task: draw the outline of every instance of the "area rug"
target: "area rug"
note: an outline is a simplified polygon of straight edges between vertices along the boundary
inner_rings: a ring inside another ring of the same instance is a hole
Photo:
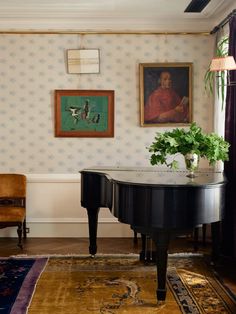
[[[47,258],[29,258],[25,259],[13,258],[0,258],[0,314],[7,314],[9,313],[14,314],[20,314],[26,313],[29,304],[35,288],[37,281],[47,262]]]
[[[234,298],[221,284],[201,256],[170,256],[168,266],[168,286],[166,302],[156,302],[156,265],[144,264],[138,260],[137,256],[129,255],[120,256],[98,255],[93,259],[87,256],[72,256],[50,257],[38,281],[33,295],[29,307],[21,305],[17,312],[5,312],[0,309],[0,313],[23,314],[23,313],[36,314],[88,314],[119,314],[123,313],[144,314],[161,313],[165,314],[194,313],[215,313],[236,313],[236,302]],[[22,290],[32,295],[32,286],[28,292],[23,280],[20,291],[22,300]],[[36,277],[41,274],[38,270]]]

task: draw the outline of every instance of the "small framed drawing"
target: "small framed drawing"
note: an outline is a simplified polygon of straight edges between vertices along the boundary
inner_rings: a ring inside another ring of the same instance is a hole
[[[114,137],[114,91],[110,90],[55,90],[55,137]]]
[[[192,63],[142,63],[139,65],[140,75],[140,118],[141,126],[185,125],[192,123]]]
[[[99,50],[97,49],[69,49],[71,50],[67,50],[68,73],[73,74],[82,74],[95,73],[99,73],[100,69],[99,62]]]

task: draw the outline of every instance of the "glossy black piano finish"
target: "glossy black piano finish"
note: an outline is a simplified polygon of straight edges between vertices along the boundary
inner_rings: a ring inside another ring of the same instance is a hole
[[[128,224],[136,231],[150,236],[155,243],[156,247],[156,260],[158,272],[158,277],[157,300],[165,300],[166,294],[166,274],[169,242],[172,235],[180,234],[199,225],[211,223],[212,227],[213,245],[213,257],[216,257],[218,253],[218,240],[217,236],[219,229],[219,222],[222,218],[224,206],[224,191],[226,182],[223,174],[219,172],[208,172],[204,171],[197,173],[197,177],[193,179],[186,177],[187,173],[183,171],[176,172],[170,171],[162,171],[153,167],[134,169],[136,168],[101,168],[98,167],[81,170],[81,205],[87,209],[89,224],[90,245],[89,250],[91,255],[95,255],[97,251],[97,247],[96,242],[98,215],[100,207],[108,207],[114,215],[120,222]]]

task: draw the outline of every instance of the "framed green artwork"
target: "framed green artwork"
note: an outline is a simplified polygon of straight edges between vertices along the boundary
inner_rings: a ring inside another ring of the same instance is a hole
[[[114,137],[114,91],[110,90],[55,90],[55,137]]]

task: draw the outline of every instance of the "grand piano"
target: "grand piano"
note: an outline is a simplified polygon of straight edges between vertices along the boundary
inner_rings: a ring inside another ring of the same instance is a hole
[[[89,251],[92,256],[96,256],[97,248],[96,240],[97,236],[98,215],[100,207],[105,207],[109,208],[113,215],[122,223],[129,224],[134,231],[149,236],[155,244],[156,248],[157,283],[157,301],[163,301],[166,297],[166,277],[168,258],[168,248],[171,237],[179,234],[183,234],[202,224],[211,224],[212,240],[212,258],[216,260],[219,253],[219,232],[220,228],[219,223],[222,219],[224,207],[224,198],[226,181],[223,173],[210,171],[199,171],[194,179],[187,177],[186,171],[163,171],[154,167],[141,168],[109,167],[96,167],[81,170],[81,205],[87,209],[89,225],[89,236],[90,240]]]

